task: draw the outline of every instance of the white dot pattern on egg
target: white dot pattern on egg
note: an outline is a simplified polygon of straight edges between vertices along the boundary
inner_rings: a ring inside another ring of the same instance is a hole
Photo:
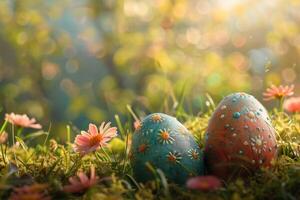
[[[271,167],[271,161],[277,157],[277,149],[275,131],[272,126],[266,110],[254,97],[245,93],[234,93],[224,98],[216,109],[210,120],[207,131],[209,134],[206,141],[205,150],[205,161],[209,172],[222,178],[226,179],[233,176],[234,173],[246,174],[248,172],[252,172],[262,167]]]

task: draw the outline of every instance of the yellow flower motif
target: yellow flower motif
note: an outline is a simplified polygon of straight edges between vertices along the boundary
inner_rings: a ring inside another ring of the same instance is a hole
[[[175,140],[171,135],[171,133],[169,129],[168,130],[166,129],[162,129],[159,131],[158,140],[159,142],[165,144],[172,144]]]
[[[189,153],[189,157],[194,160],[198,160],[199,158],[199,152],[195,149],[191,149],[187,152]]]
[[[175,151],[173,152],[169,152],[167,156],[168,161],[174,164],[175,163],[179,163],[182,158],[181,154]]]
[[[162,116],[158,114],[154,114],[154,116],[153,114],[151,118],[153,122],[158,123],[163,121],[163,120]]]
[[[251,138],[251,142],[252,150],[256,153],[261,154],[263,150],[265,153],[267,146],[266,147],[267,142],[262,138],[263,137],[259,135]]]

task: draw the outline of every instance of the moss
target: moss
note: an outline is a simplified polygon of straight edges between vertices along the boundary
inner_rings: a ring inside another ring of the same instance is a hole
[[[6,147],[2,144],[2,148],[6,149],[6,163],[1,156],[0,165],[0,199],[6,199],[11,194],[12,188],[28,184],[37,183],[47,183],[49,186],[48,193],[55,199],[231,199],[235,200],[242,199],[300,199],[300,193],[299,187],[300,181],[300,114],[290,115],[275,110],[270,113],[277,135],[279,150],[278,160],[274,164],[273,169],[263,169],[247,180],[237,180],[230,182],[224,183],[222,188],[216,191],[212,192],[190,191],[183,187],[165,183],[165,179],[163,175],[157,177],[154,181],[143,184],[139,184],[132,178],[130,163],[128,157],[128,147],[118,149],[118,151],[107,149],[111,156],[111,161],[105,160],[101,152],[88,155],[82,158],[73,151],[70,145],[63,145],[51,140],[48,145],[39,145],[35,147],[24,146],[14,147]],[[75,175],[79,169],[88,173],[91,164],[97,165],[96,172],[100,179],[100,183],[81,194],[72,195],[62,192],[62,186],[68,183],[68,178]],[[198,141],[200,146],[203,147],[205,138],[205,130],[209,120],[210,114],[204,114],[197,117],[188,117],[185,124],[190,131],[194,134]]]

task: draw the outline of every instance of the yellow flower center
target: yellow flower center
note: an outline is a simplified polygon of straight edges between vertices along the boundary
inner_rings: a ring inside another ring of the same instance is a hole
[[[176,162],[176,156],[174,155],[168,155],[168,160],[171,162]]]
[[[93,146],[99,144],[103,139],[103,138],[102,134],[98,134],[90,138],[89,143],[90,146]]]
[[[284,96],[286,95],[282,92],[280,92],[278,93],[274,96],[278,99],[280,99]]]
[[[166,131],[162,131],[164,132],[160,132],[162,133],[160,134],[162,139],[164,140],[168,140],[169,138],[170,137],[168,132]]]

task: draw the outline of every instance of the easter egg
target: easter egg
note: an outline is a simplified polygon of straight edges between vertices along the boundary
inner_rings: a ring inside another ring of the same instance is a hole
[[[206,134],[205,151],[204,149],[205,162],[208,172],[226,180],[227,179],[239,177],[247,177],[262,167],[269,168],[273,159],[276,159],[277,155],[277,146],[275,132],[266,110],[259,101],[252,96],[245,93],[234,93],[224,98],[220,103],[213,114],[209,122]]]
[[[169,181],[179,184],[184,184],[189,177],[203,174],[203,154],[190,132],[175,118],[161,113],[155,113],[145,117],[137,128],[132,137],[132,144],[130,154],[131,163],[133,170],[133,174],[137,181],[142,182],[154,179],[154,175],[146,164],[147,162],[153,167],[162,170]]]

